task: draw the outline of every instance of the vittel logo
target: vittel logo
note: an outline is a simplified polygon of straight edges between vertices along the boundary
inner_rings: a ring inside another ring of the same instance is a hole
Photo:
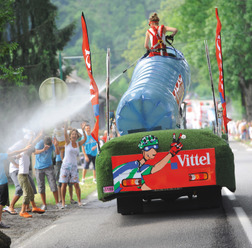
[[[210,157],[210,153],[208,152],[206,152],[205,155],[193,154],[189,155],[187,154],[181,155],[177,155],[177,157],[179,161],[182,166],[182,167],[187,166],[198,166],[202,165],[202,166],[206,165],[210,165],[211,164]]]

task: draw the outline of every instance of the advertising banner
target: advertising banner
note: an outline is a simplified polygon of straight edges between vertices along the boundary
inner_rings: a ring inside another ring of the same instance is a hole
[[[116,193],[126,191],[158,190],[167,189],[213,185],[216,185],[216,181],[215,168],[216,164],[215,157],[215,151],[214,147],[209,149],[185,150],[180,151],[176,156],[171,157],[169,161],[159,171],[155,170],[156,165],[167,156],[168,152],[158,152],[153,159],[150,159],[143,164],[139,163],[143,158],[142,154],[115,156],[112,157],[112,165],[114,185],[114,192]]]

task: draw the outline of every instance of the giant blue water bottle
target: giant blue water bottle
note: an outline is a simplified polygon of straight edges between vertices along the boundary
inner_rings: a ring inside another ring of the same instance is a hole
[[[135,68],[133,74],[128,90],[125,92],[120,101],[116,113],[116,121],[118,130],[121,136],[123,135],[135,132],[158,130],[173,129],[176,127],[180,106],[187,92],[190,82],[190,68],[182,53],[170,47],[168,52],[170,56],[158,56],[148,57],[140,59]]]

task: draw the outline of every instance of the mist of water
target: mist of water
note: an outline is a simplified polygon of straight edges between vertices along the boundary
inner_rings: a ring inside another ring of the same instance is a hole
[[[46,103],[42,103],[35,106],[31,106],[29,109],[25,109],[20,112],[15,114],[15,118],[6,126],[1,128],[1,152],[6,152],[10,146],[19,140],[23,138],[24,134],[22,130],[27,129],[37,132],[43,129],[46,134],[50,134],[50,131],[55,128],[58,123],[62,123],[65,121],[70,121],[72,117],[73,117],[79,114],[85,115],[85,109],[90,103],[90,93],[88,88],[86,89],[82,87],[75,90],[76,91],[71,91],[71,95],[60,101],[53,101]],[[98,88],[104,88],[102,85]]]
[[[51,131],[55,128],[57,124],[62,123],[66,121],[70,121],[75,116],[79,114],[84,115],[85,110],[90,104],[90,94],[89,89],[81,87],[75,90],[76,91],[71,91],[71,95],[60,101],[52,101],[48,103],[42,103],[24,110],[20,113],[17,113],[15,118],[13,122],[9,123],[7,127],[1,127],[2,137],[1,152],[6,152],[10,146],[19,140],[23,138],[24,134],[22,130],[25,128],[33,131],[36,133],[42,129],[43,129],[46,134],[50,134]],[[98,85],[99,93],[103,92],[106,88],[106,83],[102,80],[96,81],[97,85]],[[110,85],[116,81],[124,73],[121,73],[110,80]],[[94,116],[90,117],[94,119]]]

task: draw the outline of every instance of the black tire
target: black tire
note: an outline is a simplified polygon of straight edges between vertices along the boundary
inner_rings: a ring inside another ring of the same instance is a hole
[[[117,211],[123,215],[136,214],[141,214],[143,211],[143,202],[141,198],[137,197],[119,197],[121,198],[117,198]]]
[[[213,187],[209,187],[205,189],[202,189],[197,192],[198,204],[199,202],[200,207],[205,208],[217,208],[221,206],[222,204],[221,186],[213,186]]]

